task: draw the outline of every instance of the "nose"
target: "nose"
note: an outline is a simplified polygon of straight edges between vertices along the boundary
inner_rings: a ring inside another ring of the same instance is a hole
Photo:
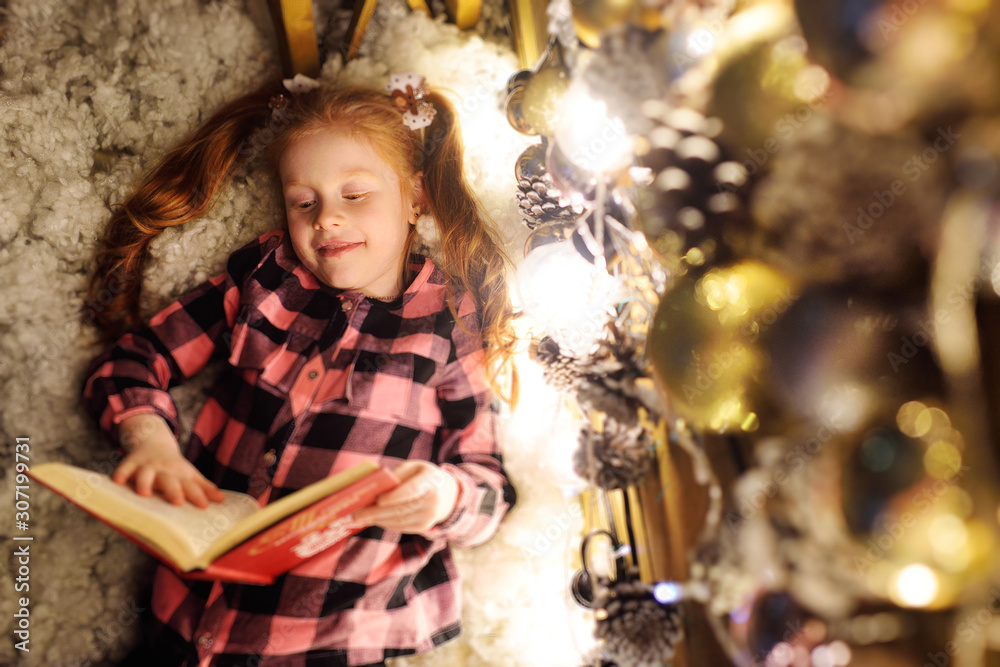
[[[320,209],[317,211],[313,226],[316,231],[320,231],[326,229],[330,229],[343,223],[343,216],[334,206],[326,205],[322,205]]]

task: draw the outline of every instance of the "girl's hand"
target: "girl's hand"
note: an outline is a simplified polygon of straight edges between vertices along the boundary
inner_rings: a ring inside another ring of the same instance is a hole
[[[386,529],[413,534],[420,534],[446,519],[453,512],[459,498],[459,485],[454,475],[427,461],[404,461],[392,471],[403,481],[398,487],[379,496],[375,505],[356,512],[352,522],[359,525],[376,525]]]
[[[186,500],[200,508],[208,507],[209,501],[220,502],[226,498],[219,489],[202,475],[181,453],[179,445],[166,422],[159,415],[143,414],[127,418],[119,424],[120,440],[128,454],[112,475],[113,481],[124,485],[131,481],[135,490],[140,496],[149,497],[155,491],[172,504],[183,505]]]

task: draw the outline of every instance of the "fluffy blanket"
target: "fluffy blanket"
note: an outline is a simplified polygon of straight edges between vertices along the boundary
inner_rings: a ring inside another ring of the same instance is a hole
[[[59,459],[110,472],[109,452],[77,401],[83,368],[97,351],[90,343],[93,332],[78,316],[96,242],[113,206],[153,161],[226,101],[251,88],[278,69],[273,30],[264,0],[66,0],[0,0],[0,331],[0,498],[13,507],[15,438],[28,438],[30,464]],[[497,537],[485,546],[459,554],[464,583],[466,629],[461,638],[428,657],[395,661],[401,665],[577,666],[589,640],[589,623],[566,594],[579,527],[576,501],[563,492],[575,484],[568,468],[577,426],[531,364],[521,363],[525,400],[505,421],[507,456],[521,500]],[[0,664],[61,666],[115,664],[137,638],[137,617],[150,571],[150,561],[128,542],[36,485],[31,485],[28,530],[16,530],[12,508],[2,510],[0,556],[9,566],[0,569],[0,631],[12,638],[18,597],[30,600],[28,652],[0,641]],[[509,128],[501,111],[505,80],[517,65],[509,45],[406,10],[405,2],[382,2],[359,58],[345,65],[336,55],[326,58],[322,78],[332,81],[384,81],[391,71],[419,71],[453,91],[465,125],[470,176],[490,212],[504,228],[513,255],[518,258],[524,237],[515,216],[513,163],[527,142]],[[146,279],[149,312],[221,269],[228,253],[264,231],[282,224],[271,177],[260,164],[244,170],[206,218],[158,238]],[[174,392],[188,429],[212,373]],[[478,34],[501,35],[502,11],[487,1]],[[18,571],[13,535],[31,536],[28,575]],[[320,35],[323,46],[336,41],[327,34]]]

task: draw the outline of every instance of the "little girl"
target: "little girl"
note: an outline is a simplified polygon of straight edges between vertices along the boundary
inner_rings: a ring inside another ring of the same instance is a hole
[[[91,364],[83,400],[107,437],[120,444],[125,456],[112,477],[141,495],[160,494],[171,502],[202,507],[221,498],[220,488],[250,493],[263,505],[368,458],[394,469],[403,483],[353,519],[366,529],[349,539],[341,553],[331,550],[294,569],[269,587],[183,580],[161,565],[155,574],[149,631],[125,664],[148,665],[252,666],[379,665],[388,657],[424,652],[455,637],[460,631],[459,585],[449,545],[473,546],[491,537],[516,497],[503,469],[491,406],[495,375],[486,372],[511,358],[510,305],[504,279],[505,258],[463,176],[462,149],[453,108],[438,94],[416,85],[391,96],[365,88],[315,89],[294,93],[273,84],[229,104],[175,149],[140,183],[108,223],[87,297],[113,345]],[[268,233],[230,255],[225,272],[197,287],[140,327],[141,272],[156,234],[201,216],[241,161],[263,149],[271,156],[283,189],[288,228]],[[177,410],[167,391],[220,356],[229,363],[197,419],[185,456],[177,442]],[[442,241],[442,267],[411,253],[417,217],[426,212],[435,218]]]

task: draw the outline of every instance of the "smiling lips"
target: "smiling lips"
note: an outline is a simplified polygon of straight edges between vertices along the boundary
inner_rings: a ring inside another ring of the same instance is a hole
[[[326,258],[340,257],[352,250],[364,244],[357,242],[335,241],[323,244],[316,249],[317,254]]]

